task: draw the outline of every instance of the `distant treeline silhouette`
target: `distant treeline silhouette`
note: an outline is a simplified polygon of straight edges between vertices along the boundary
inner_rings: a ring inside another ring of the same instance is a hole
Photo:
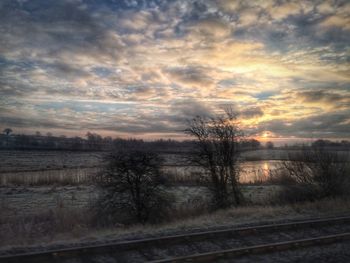
[[[153,150],[159,152],[188,152],[193,150],[195,142],[191,140],[180,141],[169,139],[160,139],[151,141],[147,141],[140,139],[131,138],[127,139],[119,138],[113,138],[109,136],[104,137],[96,133],[88,132],[85,137],[67,137],[63,135],[59,136],[54,136],[50,133],[43,135],[39,132],[37,132],[33,135],[17,134],[13,133],[12,129],[6,128],[0,136],[0,149],[21,149],[56,150],[89,151],[109,151],[118,148],[120,149],[129,148],[149,150]],[[340,150],[350,150],[350,141],[345,140],[339,141],[333,141],[320,139],[315,141],[310,145],[313,147],[322,147]],[[240,142],[240,146],[242,150],[252,150],[262,148],[261,144],[258,140],[248,138]],[[305,147],[305,145],[294,145],[287,148],[293,149]]]
[[[336,148],[342,150],[340,149],[346,150],[350,149],[350,141],[344,140],[339,141],[335,141],[325,140],[320,139],[315,141],[310,145],[313,147],[320,148],[324,147],[325,148]]]
[[[0,149],[21,149],[56,150],[88,151],[109,151],[115,149],[131,149],[129,148],[137,149],[150,150],[160,152],[187,152],[192,151],[195,142],[190,140],[180,141],[168,139],[169,140],[161,139],[151,141],[147,141],[140,139],[136,139],[132,138],[128,139],[118,138],[113,138],[109,136],[104,137],[96,133],[88,132],[84,138],[76,136],[77,137],[55,136],[49,133],[44,135],[38,132],[34,135],[15,134],[4,130],[3,134],[0,134]],[[242,148],[247,149],[256,149],[261,146],[260,142],[254,139],[248,139],[241,143]]]

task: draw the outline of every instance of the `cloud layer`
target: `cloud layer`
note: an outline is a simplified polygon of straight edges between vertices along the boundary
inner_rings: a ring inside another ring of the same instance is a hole
[[[225,106],[231,105],[240,113],[241,123],[250,135],[258,135],[266,131],[280,138],[350,138],[350,3],[346,1],[288,1],[266,0],[262,1],[200,0],[157,1],[33,0],[5,0],[0,3],[0,120],[2,129],[10,125],[16,132],[27,132],[39,130],[70,134],[84,134],[89,130],[111,135],[148,137],[180,137],[186,120],[194,115],[220,113]]]

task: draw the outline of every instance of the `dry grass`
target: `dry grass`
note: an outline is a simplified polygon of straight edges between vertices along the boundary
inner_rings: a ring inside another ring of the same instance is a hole
[[[311,217],[334,216],[344,214],[348,214],[350,210],[350,199],[329,199],[315,202],[308,202],[291,205],[286,205],[272,206],[270,205],[248,206],[223,210],[208,214],[206,210],[200,207],[190,213],[184,210],[180,211],[174,211],[170,221],[166,223],[155,225],[139,225],[125,226],[118,224],[112,226],[101,228],[97,228],[94,224],[94,215],[88,210],[70,210],[58,206],[56,210],[30,217],[19,216],[9,221],[2,219],[0,233],[2,250],[10,249],[11,247],[26,246],[34,244],[38,245],[49,244],[54,247],[58,245],[85,242],[104,242],[114,240],[134,239],[138,238],[161,235],[182,233],[200,229],[202,230],[213,229],[225,226],[239,226],[256,223],[267,223],[272,221],[298,219]]]
[[[93,167],[91,168],[74,168],[56,169],[50,170],[50,169],[34,171],[22,172],[21,171],[17,172],[2,173],[0,180],[0,186],[35,186],[70,185],[92,184],[92,178],[102,169],[97,167]]]
[[[91,229],[92,215],[90,211],[86,209],[70,209],[58,206],[56,209],[53,209],[46,212],[42,212],[34,215],[23,215],[19,214],[9,217],[0,217],[0,246],[17,245],[26,245],[30,244],[51,242],[54,240],[64,238],[67,236],[70,238],[76,238],[88,234],[88,230]]]

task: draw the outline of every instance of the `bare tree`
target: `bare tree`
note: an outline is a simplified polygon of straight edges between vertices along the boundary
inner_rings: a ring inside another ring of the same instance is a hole
[[[6,145],[8,148],[9,144],[9,138],[10,134],[14,131],[10,128],[5,128],[3,131],[3,132],[6,136]]]
[[[3,131],[3,133],[7,136],[11,135],[9,134],[13,132],[14,131],[10,128],[5,128]]]
[[[273,149],[274,147],[274,145],[271,141],[267,141],[269,142],[266,142],[265,147],[268,149]]]
[[[87,132],[86,136],[88,141],[88,145],[90,149],[94,149],[99,150],[102,148],[102,144],[103,140],[102,136],[96,133]]]
[[[213,204],[215,208],[222,208],[227,207],[233,204],[238,205],[242,203],[243,199],[239,186],[238,159],[239,153],[238,142],[243,138],[243,133],[239,128],[236,116],[231,110],[226,110],[225,115],[212,117],[204,117],[198,116],[189,122],[189,128],[185,130],[186,133],[196,138],[197,144],[197,152],[194,153],[193,160],[196,164],[204,168],[206,172],[206,179],[213,196]]]
[[[162,185],[162,178],[160,170],[160,166],[162,161],[158,155],[152,152],[136,151],[123,151],[119,152],[115,152],[108,157],[108,165],[105,170],[98,176],[98,182],[102,189],[102,196],[99,204],[105,213],[115,216],[120,216],[120,212],[127,213],[141,223],[149,222],[151,218],[158,220],[157,216],[163,211],[168,200],[168,196],[164,191]]]

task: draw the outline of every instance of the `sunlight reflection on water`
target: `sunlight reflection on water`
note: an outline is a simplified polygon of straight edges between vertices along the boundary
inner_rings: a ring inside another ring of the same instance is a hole
[[[272,173],[278,167],[281,162],[281,161],[270,160],[264,161],[253,161],[243,162],[240,166],[240,181],[244,183],[263,182],[267,180],[271,175],[271,171]]]

